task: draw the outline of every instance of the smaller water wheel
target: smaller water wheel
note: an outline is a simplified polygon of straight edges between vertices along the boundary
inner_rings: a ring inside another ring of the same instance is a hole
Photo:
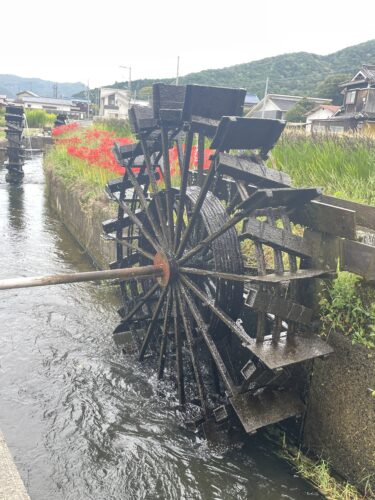
[[[310,251],[302,236],[293,233],[293,215],[321,193],[315,188],[291,189],[289,176],[265,166],[265,159],[285,127],[281,121],[241,118],[245,90],[190,85],[185,87],[156,84],[154,88],[153,108],[132,107],[128,116],[140,142],[129,146],[116,146],[115,152],[125,171],[124,176],[109,183],[107,189],[109,197],[118,204],[118,217],[103,224],[105,234],[116,241],[117,259],[112,268],[157,264],[163,266],[163,276],[156,280],[149,278],[121,283],[121,322],[114,332],[117,341],[132,336],[138,346],[139,359],[154,363],[159,379],[167,373],[175,381],[180,404],[194,403],[201,410],[201,419],[223,425],[234,412],[250,434],[263,426],[303,413],[304,407],[299,397],[289,386],[291,366],[329,353],[332,349],[309,330],[313,311],[300,301],[298,282],[327,275],[323,270],[309,269]],[[178,149],[179,165],[177,179],[171,176],[170,149],[174,146]],[[212,138],[210,168],[203,170],[203,149],[206,138]],[[191,162],[194,139],[198,135],[198,166],[193,168]],[[247,262],[252,251],[255,265]]]
[[[22,142],[22,138],[24,126],[24,109],[20,106],[7,106],[5,115],[6,123],[7,152],[8,160],[6,163],[6,167],[8,171],[6,178],[7,182],[17,184],[22,181],[24,174],[23,170],[24,158],[24,154]]]

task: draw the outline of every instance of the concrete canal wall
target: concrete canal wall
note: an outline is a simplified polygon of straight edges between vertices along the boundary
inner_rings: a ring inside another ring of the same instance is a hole
[[[82,189],[78,188],[68,189],[62,180],[54,174],[53,170],[49,169],[46,172],[46,183],[49,201],[51,206],[57,213],[69,231],[91,258],[97,266],[103,269],[108,268],[109,263],[115,260],[115,246],[114,241],[103,240],[102,222],[107,219],[113,217],[113,212],[106,201],[103,195],[103,200],[92,203],[84,203],[85,193]]]
[[[367,475],[375,491],[375,400],[370,389],[375,389],[375,352],[358,345],[353,346],[349,339],[340,334],[332,333],[329,340],[335,350],[334,354],[325,361],[315,361],[310,390],[304,433],[304,443],[313,454],[328,459],[332,467],[344,477],[357,485],[362,491],[365,484],[364,479]],[[108,204],[105,200],[93,203],[88,211],[82,202],[85,193],[77,189],[69,190],[50,168],[46,173],[46,179],[51,207],[55,209],[70,232],[98,265],[103,268],[108,267],[108,263],[115,259],[114,243],[103,240],[101,222],[112,217]]]
[[[375,397],[371,394],[375,389],[375,351],[360,345],[352,345],[351,340],[341,334],[332,332],[328,340],[335,352],[324,361],[318,360],[314,361],[313,375],[311,381],[309,399],[304,432],[304,443],[311,452],[328,460],[337,472],[364,491],[367,480],[375,493]]]
[[[22,480],[14,463],[11,454],[0,431],[0,500],[30,500]]]

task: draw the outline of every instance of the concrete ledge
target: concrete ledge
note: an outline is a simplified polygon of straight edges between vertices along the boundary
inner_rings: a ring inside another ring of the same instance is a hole
[[[46,169],[46,184],[49,202],[52,207],[57,213],[66,227],[99,268],[104,269],[108,268],[109,263],[116,260],[115,243],[112,241],[108,241],[103,238],[102,222],[114,216],[113,207],[110,207],[107,200],[100,201],[96,201],[90,204],[89,208],[85,207],[81,200],[87,194],[78,188],[67,188],[63,181],[59,177],[55,175],[52,169]]]
[[[27,492],[8,448],[1,432],[0,433],[0,500],[31,500]]]
[[[371,393],[375,388],[375,351],[360,345],[352,345],[351,340],[340,333],[331,332],[328,340],[335,352],[324,361],[318,360],[314,362],[313,374],[311,383],[304,435],[305,444],[314,454],[327,459],[336,471],[363,491],[367,480],[375,492],[375,400]]]

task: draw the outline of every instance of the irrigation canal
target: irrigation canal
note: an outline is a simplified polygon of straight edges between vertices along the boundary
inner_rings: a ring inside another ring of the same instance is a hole
[[[209,444],[198,436],[183,429],[180,416],[174,408],[170,388],[158,386],[154,372],[138,364],[133,357],[122,355],[112,341],[111,333],[117,322],[116,298],[110,286],[88,283],[36,288],[0,292],[0,426],[32,500],[135,499],[208,499],[301,500],[321,497],[306,483],[295,475],[289,466],[275,456],[269,444],[257,438],[246,437],[242,445],[221,446]],[[5,184],[5,168],[0,168],[0,272],[2,278],[90,270],[94,267],[49,208],[46,199],[41,157],[26,161],[24,184],[16,187]]]

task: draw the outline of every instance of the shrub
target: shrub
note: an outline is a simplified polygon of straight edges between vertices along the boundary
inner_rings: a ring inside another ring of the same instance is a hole
[[[43,110],[36,109],[34,110],[25,110],[27,122],[29,128],[41,128],[47,125],[52,125],[56,119],[56,115],[48,113]]]

